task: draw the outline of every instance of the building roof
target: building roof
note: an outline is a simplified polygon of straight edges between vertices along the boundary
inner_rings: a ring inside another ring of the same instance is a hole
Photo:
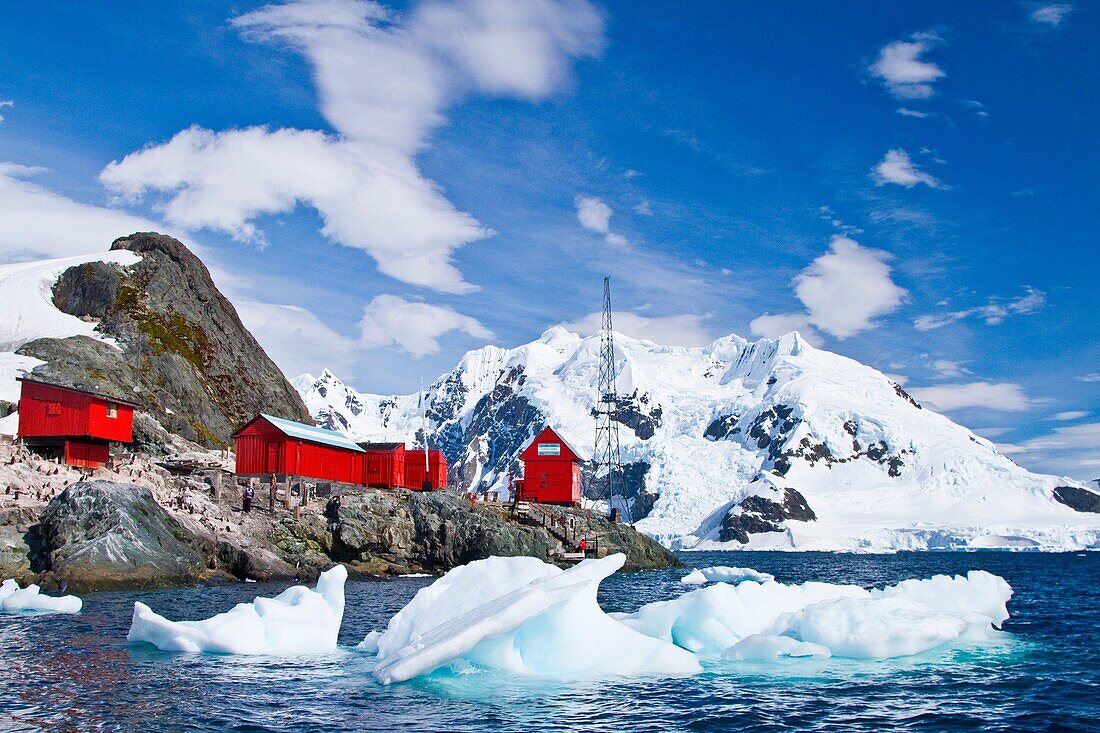
[[[545,433],[549,432],[556,438],[557,442],[561,443],[565,448],[569,452],[574,456],[574,460],[581,461],[589,460],[590,456],[586,452],[582,452],[566,440],[559,432],[548,426],[547,426],[535,436],[521,453],[521,460],[530,460],[523,457],[529,451],[539,442],[545,442],[540,440]]]
[[[357,445],[367,451],[394,451],[399,449],[403,449],[406,447],[404,442],[359,442]]]
[[[141,409],[141,405],[112,395],[102,393],[89,389],[54,383],[24,375],[16,377],[16,381],[36,384],[92,397],[101,400],[115,403],[135,409]]]
[[[262,413],[256,417],[264,419],[287,436],[315,443],[327,445],[356,452],[365,452],[356,443],[346,436],[340,433],[315,426],[308,425]]]

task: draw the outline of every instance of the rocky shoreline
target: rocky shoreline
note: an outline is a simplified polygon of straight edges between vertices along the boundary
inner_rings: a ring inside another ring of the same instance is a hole
[[[7,484],[0,495],[0,576],[38,583],[45,589],[75,592],[273,579],[311,579],[338,562],[363,577],[440,572],[487,556],[531,556],[550,561],[569,548],[550,528],[517,514],[509,504],[478,504],[472,508],[468,499],[456,493],[365,490],[341,495],[339,507],[320,499],[292,509],[241,511],[236,491],[223,491],[219,501],[210,483],[195,477],[174,477],[147,457],[136,457],[116,470],[98,469],[85,481],[79,471],[38,459],[24,449],[8,444],[0,452]],[[680,566],[674,554],[630,527],[568,509],[546,507],[546,518],[580,524],[599,556],[621,551],[628,557],[624,570],[656,569]]]

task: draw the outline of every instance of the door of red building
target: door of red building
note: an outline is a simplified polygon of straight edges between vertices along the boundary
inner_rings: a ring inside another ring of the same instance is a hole
[[[267,442],[267,460],[266,467],[268,471],[278,473],[278,463],[279,443],[275,442]]]

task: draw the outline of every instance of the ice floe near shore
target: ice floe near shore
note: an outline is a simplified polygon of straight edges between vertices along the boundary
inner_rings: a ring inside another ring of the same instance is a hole
[[[693,585],[702,585],[713,582],[722,582],[734,584],[744,581],[754,581],[759,583],[774,581],[774,576],[748,568],[724,566],[716,566],[699,569],[695,569],[681,579],[681,583]]]
[[[135,603],[132,625],[126,639],[131,642],[146,642],[166,651],[201,653],[268,655],[287,655],[335,651],[344,610],[344,587],[348,572],[343,566],[338,565],[320,575],[315,590],[300,585],[289,588],[274,598],[257,597],[253,602],[238,604],[231,610],[200,621],[171,621],[157,614],[148,606],[139,602]]]
[[[42,595],[38,585],[32,584],[22,589],[14,579],[6,579],[0,586],[0,611],[11,614],[24,613],[51,613],[74,614],[80,612],[82,605],[82,601],[78,596],[68,595],[59,597]]]
[[[587,560],[565,571],[534,558],[487,558],[452,570],[418,594],[391,619],[383,635],[363,640],[365,650],[377,644],[377,664],[373,675],[384,684],[408,680],[457,661],[516,673],[568,678],[620,675],[688,676],[702,671],[696,656],[686,650],[635,631],[611,618],[597,604],[596,595],[599,583],[624,565],[624,555],[614,555],[598,560]]]
[[[722,581],[685,593],[678,598],[646,604],[633,613],[605,613],[595,601],[599,583],[623,565],[623,556],[615,555],[599,560],[588,560],[566,571],[532,558],[489,558],[455,569],[418,594],[392,618],[384,632],[370,632],[358,648],[378,655],[374,676],[384,684],[403,681],[447,666],[488,668],[521,674],[568,678],[616,675],[689,675],[702,671],[701,663],[812,657],[888,658],[918,654],[958,640],[988,641],[1008,617],[1007,604],[1013,591],[1003,579],[980,570],[961,576],[906,581],[880,589],[816,582],[787,586],[751,569],[715,568],[713,575],[747,580],[755,574],[765,579],[733,585]]]

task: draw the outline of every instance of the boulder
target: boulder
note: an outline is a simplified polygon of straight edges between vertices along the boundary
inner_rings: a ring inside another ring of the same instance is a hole
[[[151,491],[147,487],[104,481],[86,481],[72,485],[52,500],[28,535],[29,539],[31,570],[41,574],[40,582],[46,589],[64,584],[74,593],[110,589],[173,585],[195,582],[205,575],[214,550],[210,541],[189,531],[156,502]]]

